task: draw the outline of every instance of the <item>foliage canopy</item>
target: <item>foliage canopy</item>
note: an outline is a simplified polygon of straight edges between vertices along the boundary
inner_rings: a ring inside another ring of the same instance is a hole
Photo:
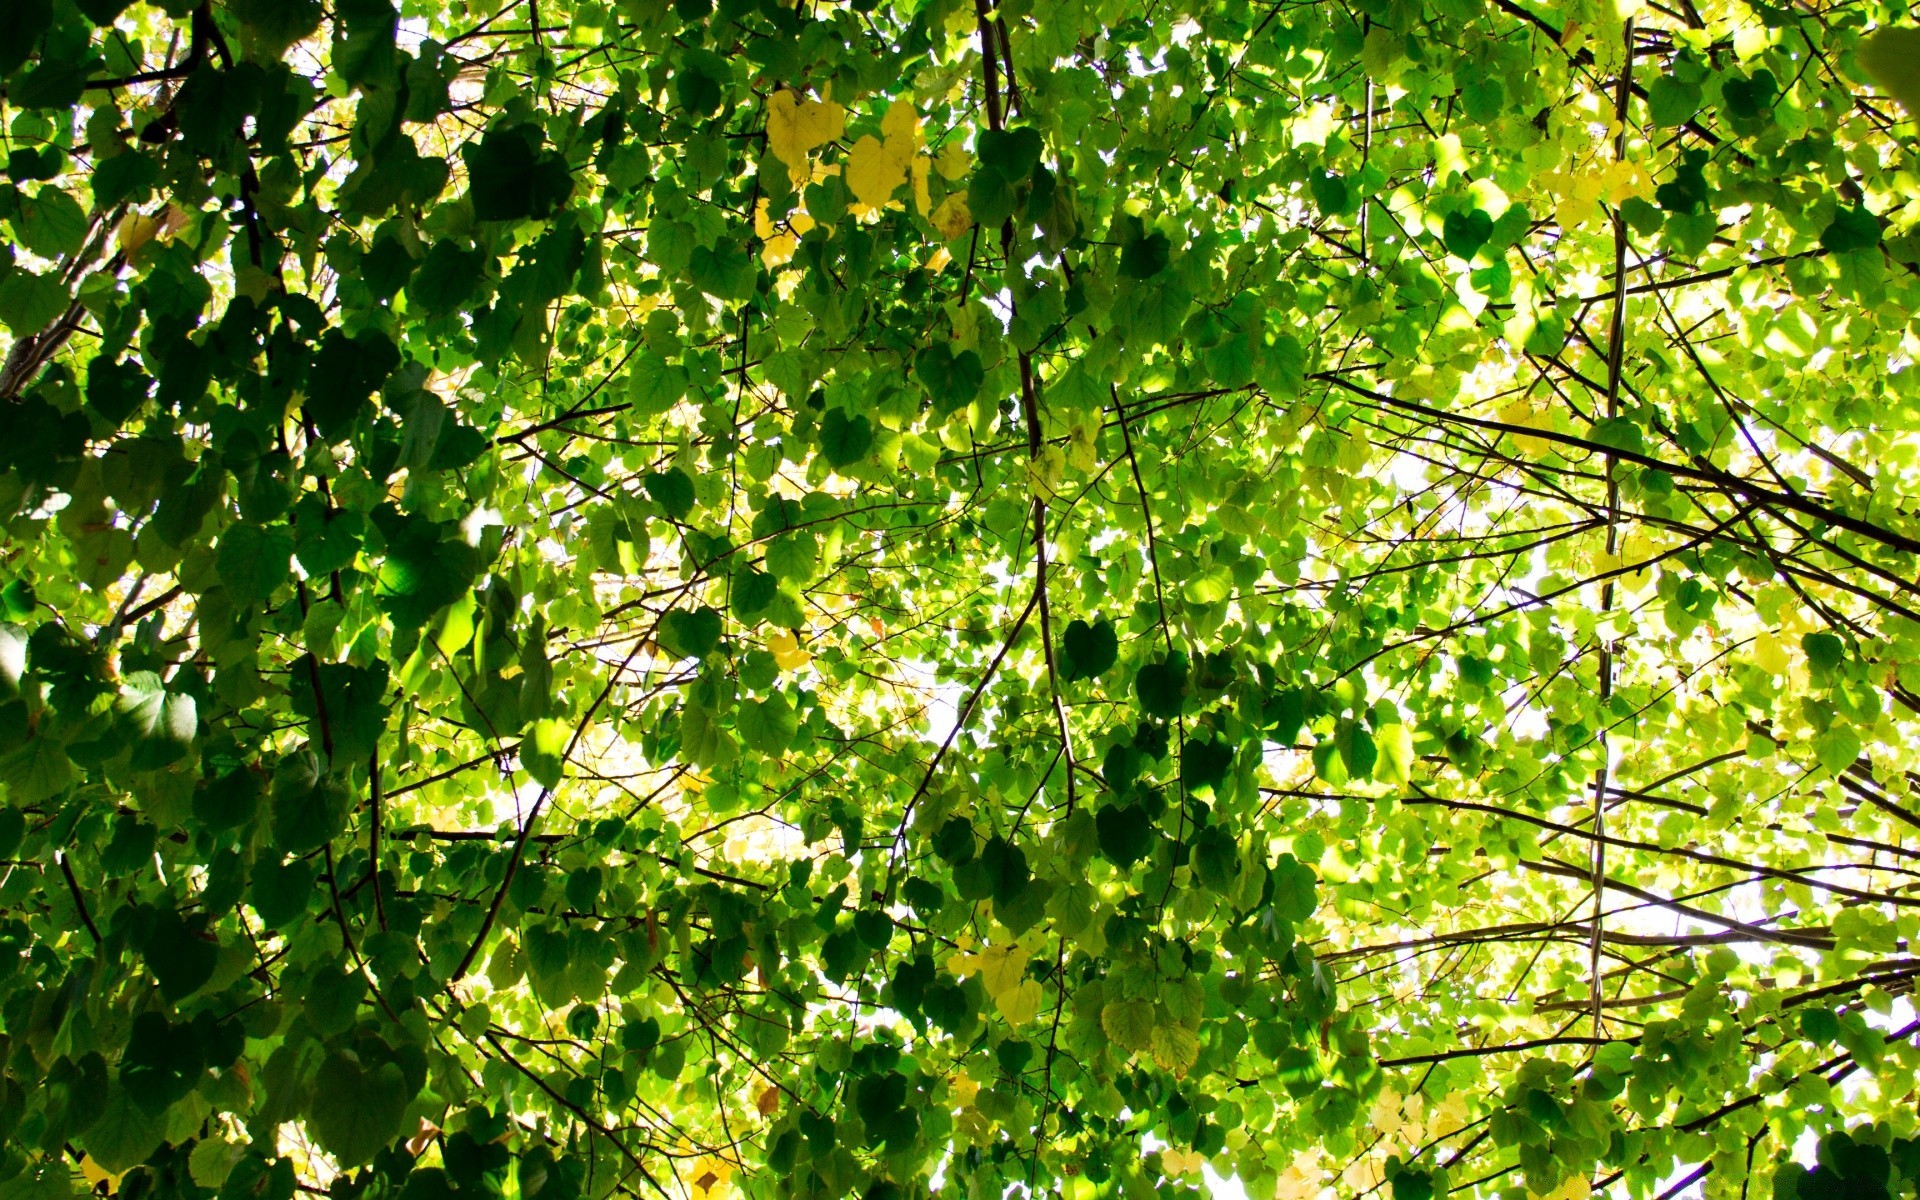
[[[1171,1195],[1232,1175],[1253,1195],[1647,1195],[1700,1181],[1711,1195],[1893,1196],[1920,1181],[1912,984],[1920,970],[1920,371],[1918,32],[1886,1],[1168,0],[526,0],[7,0],[0,8],[4,151],[0,398],[0,1200],[57,1200],[83,1188],[192,1199],[684,1196]]]

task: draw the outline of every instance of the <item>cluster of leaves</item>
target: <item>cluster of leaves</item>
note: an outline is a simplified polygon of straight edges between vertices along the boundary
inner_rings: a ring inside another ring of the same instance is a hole
[[[56,1200],[82,1190],[203,1200],[666,1196],[1148,1195],[1233,1175],[1250,1194],[1583,1195],[1594,1187],[1895,1196],[1913,1187],[1920,782],[1920,275],[1917,39],[1894,4],[1491,0],[1128,4],[1113,0],[11,0],[0,7],[0,429],[0,1200]]]

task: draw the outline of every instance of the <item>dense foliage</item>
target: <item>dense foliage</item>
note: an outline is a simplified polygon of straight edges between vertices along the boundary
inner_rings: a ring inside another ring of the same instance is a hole
[[[1232,1176],[1253,1196],[1585,1195],[1896,1196],[1920,1181],[1913,984],[1920,975],[1920,154],[1920,39],[1892,0],[1261,0],[400,0],[3,0],[0,428],[0,1200],[59,1200],[79,1190],[218,1200],[776,1196],[1172,1195]]]

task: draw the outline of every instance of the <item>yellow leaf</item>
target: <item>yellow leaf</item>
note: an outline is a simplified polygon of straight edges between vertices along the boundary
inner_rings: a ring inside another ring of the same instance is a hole
[[[1161,1152],[1161,1167],[1164,1174],[1171,1176],[1178,1176],[1199,1173],[1205,1160],[1196,1150],[1169,1147]]]
[[[89,1155],[84,1155],[80,1164],[82,1173],[90,1185],[97,1186],[103,1183],[107,1185],[106,1190],[109,1195],[115,1193],[125,1172],[110,1173]]]
[[[1097,442],[1100,426],[1098,418],[1091,417],[1069,429],[1069,438],[1066,454],[1068,464],[1078,471],[1091,472],[1098,463]]]
[[[155,217],[129,210],[121,219],[115,231],[120,249],[129,255],[137,251],[155,236],[160,231],[160,221]]]
[[[1156,1064],[1182,1079],[1196,1062],[1199,1048],[1197,1033],[1179,1025],[1161,1025],[1154,1028],[1151,1035],[1152,1055]]]
[[[935,159],[935,168],[943,178],[949,181],[957,181],[968,174],[972,165],[972,155],[959,140],[953,140],[943,147]]]
[[[856,200],[871,209],[878,209],[886,204],[895,192],[907,179],[906,156],[895,153],[878,139],[867,134],[854,144],[846,164],[846,177],[848,186]]]
[[[995,996],[995,1004],[1009,1023],[1018,1026],[1031,1022],[1037,1015],[1043,999],[1043,993],[1038,981],[1027,979],[1016,987]]]
[[[1786,645],[1780,635],[1770,630],[1764,630],[1756,638],[1753,645],[1753,661],[1768,673],[1778,676],[1786,674],[1789,666],[1789,659]]]
[[[798,238],[789,233],[777,233],[767,237],[761,252],[763,263],[770,269],[783,265],[792,259],[797,250]]]
[[[843,107],[828,100],[802,99],[793,91],[784,89],[774,93],[768,103],[767,135],[769,148],[776,157],[793,169],[803,167],[809,154],[818,147],[841,136],[844,131],[845,111]]]
[[[914,156],[909,161],[912,197],[916,211],[924,214],[929,211],[931,204],[928,184],[930,163],[924,156]]]
[[[1536,1200],[1587,1200],[1591,1195],[1591,1183],[1584,1174],[1574,1174],[1565,1179],[1560,1185],[1552,1191],[1544,1194],[1527,1193]]]
[[[1028,963],[1027,955],[1016,943],[983,949],[969,957],[969,965],[980,972],[983,986],[997,1000],[1001,995],[1014,989],[1019,985]]]
[[[1065,453],[1060,446],[1049,445],[1043,447],[1039,455],[1028,460],[1027,471],[1030,491],[1045,500],[1052,500],[1060,487],[1066,464]]]
[[[1401,1109],[1401,1095],[1390,1087],[1380,1094],[1371,1110],[1368,1123],[1369,1128],[1389,1137],[1396,1133],[1405,1123]]]
[[[955,1075],[952,1082],[952,1091],[956,1107],[969,1108],[973,1106],[979,1090],[979,1084],[964,1071]]]
[[[1427,1131],[1428,1139],[1443,1138],[1465,1127],[1467,1120],[1467,1102],[1463,1092],[1453,1092],[1443,1099],[1434,1109]]]
[[[788,630],[778,630],[767,638],[767,647],[779,668],[786,671],[795,671],[805,668],[810,662],[810,654],[800,645],[796,636]]]
[[[773,238],[776,231],[769,214],[769,198],[763,197],[757,201],[753,215],[753,225],[755,236],[764,240]]]
[[[1524,426],[1530,428],[1551,428],[1551,419],[1547,415],[1534,409],[1528,400],[1519,399],[1506,406],[1499,413],[1500,420],[1507,424]],[[1516,444],[1523,453],[1530,456],[1544,455],[1550,449],[1550,444],[1544,440],[1523,435],[1513,435]]]
[[[901,99],[894,102],[882,119],[881,131],[889,150],[904,155],[912,153],[920,144],[920,119],[908,101]]]
[[[954,240],[973,226],[973,219],[965,194],[961,192],[953,192],[931,213],[931,222],[945,240]]]

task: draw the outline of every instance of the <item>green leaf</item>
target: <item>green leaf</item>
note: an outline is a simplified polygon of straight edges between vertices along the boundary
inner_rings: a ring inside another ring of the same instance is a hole
[[[382,606],[400,628],[422,628],[438,612],[470,589],[479,566],[475,549],[464,541],[457,530],[444,529],[440,523],[419,517],[403,515],[388,505],[375,510],[372,522],[387,541],[386,552],[377,575]]]
[[[1647,101],[1649,117],[1655,125],[1672,128],[1686,124],[1698,111],[1704,98],[1698,83],[1683,81],[1667,74],[1653,80],[1647,87]]]
[[[306,1123],[318,1141],[343,1167],[356,1167],[370,1161],[377,1152],[405,1132],[403,1120],[412,1093],[399,1066],[392,1062],[368,1064],[350,1050],[334,1050],[321,1065],[314,1081],[314,1103]]]
[[[1836,777],[1855,763],[1864,748],[1862,740],[1858,733],[1849,725],[1836,725],[1813,739],[1813,747],[1818,763]]]
[[[0,320],[18,337],[39,334],[68,308],[71,296],[56,276],[39,274],[23,268],[16,268],[0,279]]]
[[[33,197],[21,199],[11,219],[11,224],[21,246],[46,259],[60,259],[77,253],[81,248],[88,230],[87,213],[77,200],[59,187],[42,186]]]
[[[843,410],[836,408],[828,411],[821,423],[820,436],[820,450],[830,465],[836,468],[844,468],[864,459],[873,445],[873,432],[871,423],[866,416],[848,416]]]
[[[1044,147],[1040,132],[1029,126],[1019,126],[1010,129],[981,131],[976,142],[976,150],[982,164],[1009,182],[1024,182],[1039,164]]]
[[[675,95],[680,105],[697,116],[709,116],[718,109],[722,99],[724,86],[730,78],[731,72],[726,60],[710,51],[692,48],[683,53],[674,76]]]
[[[1432,1200],[1435,1195],[1433,1176],[1427,1172],[1403,1169],[1392,1176],[1392,1200]]]
[[[170,907],[153,910],[151,928],[142,949],[148,968],[158,981],[161,992],[167,999],[177,1001],[195,992],[211,978],[217,956],[216,943],[205,935],[204,917],[189,925]]]
[[[433,244],[406,286],[409,299],[425,313],[442,314],[459,310],[474,296],[484,276],[489,257],[481,248],[467,249],[447,238]]]
[[[530,727],[520,745],[520,757],[530,776],[544,788],[551,789],[558,786],[564,774],[566,753],[574,729],[570,722],[552,719],[545,719],[536,722]]]
[[[1860,63],[1880,86],[1906,107],[1910,117],[1920,117],[1920,29],[1913,26],[1884,26],[1861,40],[1857,53]]]
[[[320,849],[343,830],[353,798],[343,782],[331,775],[321,775],[316,758],[311,753],[302,751],[286,756],[275,769],[270,800],[274,845],[284,852],[298,854]]]
[[[989,838],[979,851],[979,861],[989,880],[991,897],[997,906],[1009,904],[1019,898],[1029,885],[1031,874],[1025,853],[1019,846],[1001,837]]]
[[[718,646],[722,629],[722,619],[719,612],[707,605],[692,610],[676,609],[669,612],[661,619],[657,635],[661,646],[676,658],[702,658]]]
[[[330,746],[334,762],[358,764],[377,751],[389,707],[384,700],[389,678],[385,662],[368,667],[320,662],[309,654],[293,661],[289,675],[291,711],[308,719],[312,746]]]
[[[914,375],[927,389],[938,411],[949,411],[970,402],[978,393],[984,381],[984,370],[978,354],[970,349],[957,352],[947,343],[937,342],[918,353],[915,359]]]
[[[1290,852],[1280,855],[1269,873],[1273,882],[1272,901],[1276,914],[1286,921],[1297,922],[1307,919],[1317,906],[1316,891],[1317,878],[1311,869],[1297,860]]]
[[[249,900],[261,921],[269,929],[285,928],[306,911],[312,899],[315,873],[310,864],[298,859],[282,863],[266,858],[256,863],[252,873]]]
[[[56,1159],[32,1165],[0,1184],[0,1200],[74,1200],[85,1193],[76,1190],[73,1176],[67,1164]],[[110,1135],[103,1143],[111,1146],[113,1139]]]
[[[319,26],[323,14],[320,0],[232,0],[230,7],[233,13],[243,24],[249,37],[255,40],[267,55],[277,57],[289,47],[313,33]]]
[[[1811,632],[1801,638],[1801,647],[1807,658],[1811,674],[1817,682],[1830,682],[1847,658],[1845,644],[1835,635],[1823,632]]]
[[[290,561],[296,544],[292,533],[282,526],[264,526],[243,522],[229,527],[221,537],[217,551],[216,568],[220,579],[236,606],[248,609],[268,601],[279,588],[290,580]]]
[[[751,619],[763,612],[774,602],[778,594],[778,580],[772,575],[761,571],[749,569],[736,575],[733,580],[730,609],[737,618]]]
[[[1372,730],[1378,757],[1373,770],[1374,777],[1383,782],[1404,784],[1410,781],[1413,764],[1415,760],[1412,732],[1402,723],[1392,722]]]
[[[695,502],[695,489],[692,479],[677,468],[669,468],[663,472],[649,472],[643,482],[648,494],[671,519],[684,520],[692,513]]]
[[[133,764],[136,769],[152,770],[180,761],[190,750],[198,728],[197,705],[193,696],[167,690],[157,675],[151,672],[137,672],[125,678],[116,707],[116,713],[134,744]]]
[[[134,1101],[124,1088],[115,1088],[100,1119],[92,1124],[83,1140],[87,1152],[104,1170],[111,1172],[126,1171],[143,1163],[161,1147],[166,1137],[166,1124],[159,1115],[149,1112]]]
[[[363,974],[351,968],[343,969],[323,965],[306,981],[307,987],[305,1008],[307,1017],[315,1030],[324,1036],[338,1035],[351,1028],[368,991],[367,980]]]
[[[1215,791],[1226,779],[1232,767],[1235,751],[1231,744],[1207,738],[1195,736],[1187,739],[1181,751],[1181,783],[1186,789],[1208,793]]]
[[[1090,624],[1079,618],[1069,622],[1064,632],[1061,653],[1063,675],[1068,680],[1097,678],[1111,668],[1117,659],[1118,641],[1111,622],[1102,619]]]
[[[972,823],[964,817],[954,817],[947,820],[935,834],[932,843],[934,852],[942,859],[952,865],[959,866],[972,860],[976,852],[976,836]]]
[[[1099,846],[1103,855],[1120,867],[1127,868],[1146,857],[1151,848],[1154,834],[1152,822],[1145,810],[1136,804],[1109,804],[1100,809],[1095,818]]]
[[[628,377],[628,398],[640,415],[652,415],[666,412],[687,395],[690,386],[688,374],[683,367],[669,363],[651,352],[644,352],[636,358]]]
[[[1176,656],[1168,661],[1144,664],[1136,673],[1135,690],[1143,709],[1152,716],[1170,720],[1180,715],[1187,690],[1187,664],[1183,656]]]
[[[1880,245],[1881,231],[1879,219],[1858,204],[1837,210],[1834,219],[1821,233],[1820,242],[1825,249],[1837,253],[1868,249]]]
[[[321,435],[333,442],[344,436],[356,419],[367,410],[372,396],[400,360],[399,352],[390,339],[378,331],[368,331],[351,338],[336,330],[328,332],[321,342],[309,374],[305,410]]]
[[[798,731],[798,717],[783,695],[777,692],[762,701],[747,701],[742,704],[737,717],[737,726],[743,740],[748,747],[763,754],[776,755],[788,749]]]
[[[1146,1051],[1151,1045],[1155,1023],[1153,1007],[1148,1001],[1136,999],[1119,999],[1106,1002],[1100,1013],[1100,1026],[1105,1035],[1120,1047],[1135,1052]]]
[[[1164,233],[1152,232],[1129,242],[1122,249],[1119,264],[1122,275],[1130,279],[1143,280],[1156,276],[1168,267],[1170,260],[1170,241]]]
[[[307,576],[324,576],[352,565],[360,547],[366,523],[359,513],[330,508],[316,495],[310,494],[295,504],[294,553]]]
[[[10,74],[30,59],[53,18],[53,0],[22,0],[0,8],[0,75]]]
[[[461,151],[468,170],[470,199],[475,217],[483,221],[543,220],[551,216],[569,197],[575,184],[566,163],[559,155],[543,149],[545,138],[537,124],[525,123],[491,127],[479,141],[466,144]]]
[[[159,1013],[148,1011],[135,1017],[127,1047],[122,1056],[119,1073],[120,1082],[126,1093],[142,1110],[157,1116],[190,1092],[205,1068],[201,1046],[192,1025],[173,1026]]]
[[[1487,242],[1493,231],[1493,221],[1488,214],[1477,209],[1448,213],[1443,219],[1443,241],[1449,253],[1463,260],[1471,260]]]

